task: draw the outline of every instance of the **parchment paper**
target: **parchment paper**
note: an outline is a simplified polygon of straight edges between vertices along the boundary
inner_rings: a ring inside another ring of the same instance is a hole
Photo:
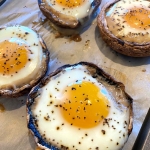
[[[133,126],[133,130],[128,140],[123,149],[124,150],[131,150],[139,131],[147,111],[150,106],[150,100],[149,96],[150,92],[150,57],[142,58],[133,58],[121,55],[111,50],[102,40],[98,31],[97,25],[95,20],[92,25],[88,28],[81,34],[82,40],[81,42],[76,42],[72,41],[67,37],[55,38],[55,32],[51,29],[49,25],[49,21],[44,18],[38,7],[37,0],[28,0],[24,1],[20,0],[7,0],[0,8],[0,26],[15,24],[20,24],[26,26],[31,27],[36,30],[41,36],[44,40],[51,54],[50,56],[49,71],[50,72],[54,71],[57,68],[65,64],[72,64],[76,63],[80,61],[86,61],[95,63],[118,80],[119,81],[124,83],[126,88],[126,92],[134,99],[133,104],[134,119]],[[0,97],[0,103],[5,107],[5,111],[0,113],[0,150],[35,150],[36,146],[32,135],[28,132],[26,120],[26,96],[21,97],[13,99],[9,98]],[[109,0],[102,0],[102,5]]]

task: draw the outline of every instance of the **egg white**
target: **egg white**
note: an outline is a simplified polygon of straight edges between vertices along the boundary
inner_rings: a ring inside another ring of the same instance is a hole
[[[78,6],[71,8],[62,6],[59,4],[54,0],[46,0],[47,3],[57,11],[63,14],[75,17],[78,19],[85,18],[83,17],[89,16],[90,12],[91,13],[90,9],[92,8],[91,3],[94,1],[92,0],[85,0],[85,2],[79,6]]]
[[[127,24],[123,18],[124,14],[126,14],[127,11],[135,7],[142,8],[142,7],[145,8],[150,11],[150,2],[146,0],[120,0],[120,1],[114,4],[106,13],[106,19],[109,30],[116,36],[119,38],[130,42],[145,43],[150,41],[150,28],[149,28],[145,30],[138,29],[131,27],[128,23]],[[108,22],[107,17],[110,17],[108,18],[113,19],[110,23]],[[121,28],[122,30],[119,29]],[[119,13],[116,13],[117,12]]]
[[[38,70],[42,61],[42,48],[38,35],[32,30],[27,27],[23,26],[15,25],[17,26],[13,26],[2,28],[0,31],[0,42],[7,40],[11,42],[18,43],[18,44],[27,46],[28,50],[30,50],[32,53],[33,54],[29,53],[28,58],[32,61],[27,61],[27,62],[24,68],[20,69],[18,72],[11,75],[6,75],[0,74],[0,87],[3,87],[12,86],[15,88],[17,87],[15,86],[20,86],[25,84],[34,79],[36,74],[38,73]],[[27,32],[29,34],[24,34]]]
[[[34,103],[31,108],[33,115],[37,121],[36,123],[38,126],[37,128],[39,132],[47,141],[60,148],[62,144],[72,150],[93,150],[97,149],[106,150],[104,149],[111,150],[119,150],[123,146],[126,141],[128,137],[129,112],[129,110],[125,106],[119,108],[116,103],[114,98],[105,87],[104,85],[100,83],[88,73],[88,70],[83,65],[79,65],[75,67],[70,67],[53,77],[51,78],[50,82],[39,90],[40,95],[35,99]],[[110,110],[109,114],[106,119],[113,119],[109,121],[109,127],[107,124],[103,125],[104,120],[99,124],[93,128],[85,129],[72,126],[63,118],[59,109],[54,106],[60,103],[63,92],[67,85],[74,84],[76,80],[83,81],[88,81],[92,82],[96,85],[101,89],[109,101],[110,105]],[[101,131],[104,130],[105,134]],[[60,90],[58,92],[56,88]],[[48,119],[44,119],[44,117],[47,118]],[[52,102],[52,104],[49,103]]]

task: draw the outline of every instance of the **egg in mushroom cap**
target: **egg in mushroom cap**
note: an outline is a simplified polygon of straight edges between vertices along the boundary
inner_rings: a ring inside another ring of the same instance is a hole
[[[26,92],[34,86],[45,74],[47,70],[47,66],[49,59],[49,53],[44,43],[37,33],[35,32],[31,29],[27,27],[18,25],[14,25],[16,26],[12,26],[4,27],[0,28],[0,95],[2,95],[12,97],[20,96]]]
[[[55,72],[43,79],[37,86],[33,88],[28,97],[27,104],[27,109],[28,127],[32,133],[33,133],[37,143],[41,148],[46,149],[68,149],[75,150],[100,149],[119,150],[125,144],[132,129],[132,99],[124,90],[124,85],[116,81],[102,70],[95,65],[90,63],[85,62],[81,62],[74,65],[66,65],[60,68]]]
[[[135,57],[141,57],[150,56],[150,5],[150,1],[146,0],[115,0],[115,1],[107,3],[102,9],[97,19],[98,23],[98,26],[100,30],[101,35],[104,41],[114,50],[125,55]]]
[[[80,33],[83,29],[83,27],[84,27],[91,23],[94,17],[93,15],[97,10],[101,2],[101,0],[60,0],[38,0],[40,10],[44,13],[43,14],[51,21],[50,25],[61,33],[68,35]]]

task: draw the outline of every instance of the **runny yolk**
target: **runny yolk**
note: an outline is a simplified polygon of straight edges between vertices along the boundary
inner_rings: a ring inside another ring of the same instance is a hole
[[[127,23],[132,27],[138,29],[142,29],[146,28],[144,29],[150,28],[150,11],[146,9],[142,8],[134,8],[130,10],[126,13],[126,14],[124,18]]]
[[[6,41],[1,42],[0,45],[0,73],[4,75],[10,75],[10,74],[12,75],[13,73],[17,73],[18,71],[24,67],[27,62],[28,58],[28,52],[25,46],[21,46],[16,43],[10,42],[6,40]]]
[[[108,115],[109,111],[109,103],[107,99],[102,93],[98,87],[90,82],[85,81],[80,84],[76,84],[69,86],[65,89],[64,97],[63,98],[63,102],[60,108],[61,108],[62,114],[65,119],[66,120],[72,125],[81,128],[90,128],[96,126]]]
[[[57,3],[65,7],[69,7],[70,8],[82,5],[83,4],[85,0],[56,0],[56,4]]]

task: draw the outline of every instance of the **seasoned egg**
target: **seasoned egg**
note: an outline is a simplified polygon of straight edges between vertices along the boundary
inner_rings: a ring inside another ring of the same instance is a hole
[[[2,95],[13,96],[17,96],[25,90],[32,87],[45,73],[47,69],[48,52],[45,46],[37,33],[27,27],[23,26],[15,25],[17,26],[12,26],[1,28],[0,33],[0,92]]]
[[[135,57],[141,57],[150,56],[150,6],[150,2],[147,0],[114,0],[116,1],[106,3],[98,16],[97,20],[98,26],[100,30],[100,33],[104,41],[114,50],[125,55]]]
[[[109,29],[113,34],[119,38],[124,40],[127,41],[139,43],[146,43],[150,41],[150,2],[146,0],[125,0],[127,1],[121,0],[114,5],[107,11],[106,16],[107,25]]]
[[[90,150],[101,149],[118,150],[123,147],[131,131],[132,127],[132,113],[131,98],[125,93],[123,89],[123,85],[114,81],[111,77],[104,73],[103,71],[93,64],[82,62],[81,63],[69,66],[69,65],[64,66],[56,71],[39,83],[30,93],[28,97],[27,107],[28,117],[28,127],[32,132],[37,140],[38,145],[45,149],[50,149],[54,146],[59,149],[78,150]]]
[[[90,10],[90,6],[93,1],[94,0],[46,0],[46,2],[56,10],[63,14],[72,16],[78,18],[76,19],[80,19],[86,16],[88,16]]]

